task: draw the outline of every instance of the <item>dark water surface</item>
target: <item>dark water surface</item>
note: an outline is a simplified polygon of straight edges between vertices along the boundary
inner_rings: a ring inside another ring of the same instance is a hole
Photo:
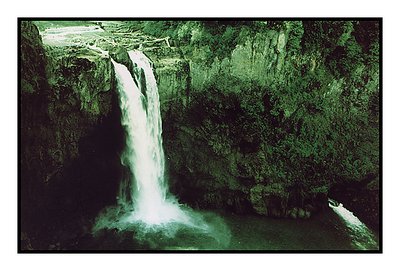
[[[309,250],[360,250],[349,233],[345,223],[333,211],[329,210],[323,213],[318,214],[309,219],[302,220],[284,219],[277,219],[251,215],[247,216],[223,213],[200,212],[210,226],[209,230],[205,232],[175,225],[170,225],[167,234],[162,230],[151,231],[139,228],[121,232],[106,230],[79,242],[74,249],[93,250],[223,250],[258,250],[269,251],[294,250],[298,251]],[[379,237],[374,233],[376,244],[364,246],[369,250],[378,250]]]

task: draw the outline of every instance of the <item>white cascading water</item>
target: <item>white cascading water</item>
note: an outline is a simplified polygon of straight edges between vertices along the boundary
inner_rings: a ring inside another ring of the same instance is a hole
[[[189,208],[182,205],[169,193],[167,184],[164,178],[164,155],[162,143],[162,124],[158,89],[150,60],[141,51],[130,51],[129,55],[134,65],[134,79],[127,67],[112,60],[115,69],[121,112],[121,122],[126,132],[126,145],[121,158],[122,164],[128,168],[131,175],[122,180],[118,197],[118,205],[106,208],[97,218],[92,232],[102,229],[134,230],[142,234],[161,231],[167,236],[173,237],[180,229],[191,229],[198,233],[203,233],[215,239],[220,243],[228,243],[231,235],[222,222],[215,223],[206,223],[203,215],[195,212]],[[213,216],[208,216],[208,219],[219,220]]]
[[[346,226],[348,230],[348,232],[352,239],[352,243],[355,248],[360,249],[375,249],[378,247],[373,234],[367,226],[363,223],[350,211],[344,207],[342,203],[332,204],[337,202],[330,199],[329,202],[329,207],[342,219]]]
[[[122,117],[122,123],[127,133],[126,148],[122,158],[123,164],[129,167],[133,174],[130,182],[123,182],[121,186],[120,203],[128,209],[132,207],[133,211],[127,219],[131,221],[138,221],[147,224],[154,225],[172,222],[190,223],[190,219],[180,207],[176,200],[168,193],[168,188],[164,180],[164,155],[162,143],[162,124],[157,83],[149,60],[141,51],[130,51],[129,55],[135,66],[135,77],[137,85],[126,67],[113,61],[116,72]]]
[[[164,155],[162,143],[162,124],[158,89],[150,61],[141,51],[130,51],[129,56],[134,66],[133,77],[127,67],[112,60],[115,70],[121,113],[121,121],[126,133],[126,145],[121,158],[121,163],[129,169],[130,175],[122,180],[118,197],[118,205],[105,208],[98,216],[92,230],[94,234],[101,229],[108,229],[134,232],[135,239],[146,242],[152,245],[159,243],[159,246],[168,249],[196,249],[196,245],[186,243],[182,246],[180,239],[174,240],[169,238],[173,238],[179,233],[189,235],[189,240],[197,240],[198,245],[207,243],[206,247],[212,246],[217,248],[226,247],[230,241],[230,231],[222,219],[211,213],[199,213],[181,204],[168,192],[168,185],[164,178]],[[162,233],[169,240],[165,243],[164,239],[159,237],[158,233]]]

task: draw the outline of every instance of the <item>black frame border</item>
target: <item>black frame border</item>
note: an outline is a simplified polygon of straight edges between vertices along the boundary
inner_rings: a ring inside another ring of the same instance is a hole
[[[17,174],[18,178],[17,187],[18,194],[17,203],[17,208],[18,212],[17,219],[18,230],[17,237],[17,254],[124,254],[128,253],[135,254],[214,254],[311,254],[379,254],[383,253],[383,205],[383,127],[383,26],[383,17],[18,17],[17,20],[17,44],[18,48],[17,63],[17,76],[18,80],[17,101],[18,136],[17,153],[18,165]],[[379,176],[380,180],[379,187],[380,196],[379,201],[380,222],[379,229],[379,250],[272,250],[200,250],[196,251],[178,250],[21,250],[21,243],[21,160],[21,76],[21,21],[39,21],[41,20],[52,21],[122,21],[165,21],[169,20],[178,21],[228,21],[226,20],[247,21],[267,20],[276,21],[342,21],[379,21],[379,40],[380,44],[379,73],[379,128],[380,132],[379,139],[380,158],[379,167]]]

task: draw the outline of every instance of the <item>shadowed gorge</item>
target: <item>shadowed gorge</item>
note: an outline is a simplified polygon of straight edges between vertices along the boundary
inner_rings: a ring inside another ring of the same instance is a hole
[[[20,151],[21,225],[20,242],[22,250],[323,250],[379,250],[380,213],[380,20],[237,21],[233,20],[213,21],[148,21],[20,21],[20,61]]]

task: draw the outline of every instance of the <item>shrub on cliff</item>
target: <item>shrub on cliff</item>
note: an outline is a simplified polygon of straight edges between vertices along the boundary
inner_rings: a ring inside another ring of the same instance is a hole
[[[327,69],[321,68],[294,81],[285,88],[278,85],[262,87],[253,82],[244,82],[228,75],[220,77],[210,83],[206,91],[193,94],[193,98],[187,115],[193,118],[191,122],[205,133],[217,156],[236,150],[244,154],[258,154],[243,164],[246,174],[261,180],[281,180],[289,187],[300,181],[306,190],[311,187],[321,187],[336,179],[359,180],[371,172],[377,172],[379,163],[378,127],[369,121],[373,112],[369,109],[373,98],[367,92],[359,93],[348,86],[344,92],[330,93],[333,78]],[[264,158],[262,163],[257,162],[260,156]]]

